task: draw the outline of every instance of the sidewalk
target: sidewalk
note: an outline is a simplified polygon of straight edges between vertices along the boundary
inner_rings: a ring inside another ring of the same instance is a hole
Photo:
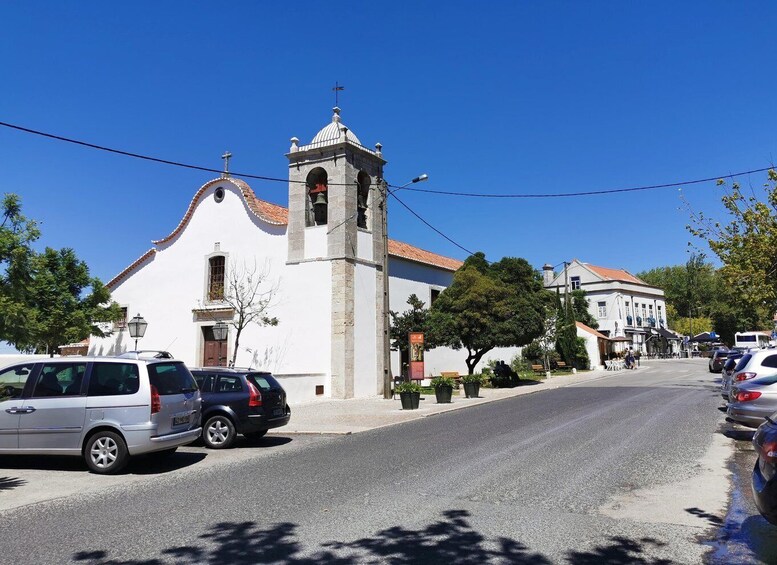
[[[325,399],[292,406],[292,413],[290,423],[283,427],[270,430],[270,434],[351,434],[418,419],[516,396],[577,384],[617,374],[600,369],[583,373],[555,376],[543,381],[529,381],[525,384],[515,388],[498,389],[480,388],[479,398],[469,399],[464,396],[463,388],[454,391],[452,402],[448,404],[437,404],[434,395],[423,395],[418,410],[402,410],[398,394],[395,400],[388,400],[378,397],[345,400]]]

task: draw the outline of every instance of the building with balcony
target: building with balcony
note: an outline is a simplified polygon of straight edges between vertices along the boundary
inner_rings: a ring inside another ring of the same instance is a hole
[[[598,332],[609,338],[644,354],[658,353],[662,334],[659,330],[666,329],[666,306],[664,293],[662,289],[652,286],[625,270],[595,266],[573,258],[560,273],[554,272],[553,267],[546,264],[543,268],[543,279],[546,288],[560,292],[563,296],[566,287],[569,291],[580,290],[585,291],[590,313],[598,322]]]

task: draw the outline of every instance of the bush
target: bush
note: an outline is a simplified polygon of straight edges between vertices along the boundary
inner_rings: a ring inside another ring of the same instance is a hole
[[[454,379],[448,377],[438,376],[433,378],[432,377],[430,384],[435,389],[445,387],[453,387],[455,383]]]
[[[421,392],[421,385],[414,381],[404,381],[398,384],[397,384],[395,389],[397,393],[408,392]]]

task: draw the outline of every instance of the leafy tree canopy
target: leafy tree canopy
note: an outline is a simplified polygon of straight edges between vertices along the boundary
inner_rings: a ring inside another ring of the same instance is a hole
[[[705,262],[704,256],[693,254],[685,265],[660,267],[639,273],[637,276],[649,284],[664,290],[666,301],[674,310],[678,316],[689,317],[689,316],[710,317],[720,297],[721,278],[712,263]]]
[[[30,245],[41,235],[36,222],[23,216],[19,196],[7,193],[2,200],[2,218],[0,222],[0,339],[7,341],[22,351],[46,351],[54,355],[60,345],[80,341],[91,335],[104,335],[96,323],[114,321],[121,317],[120,307],[110,301],[110,293],[98,279],[89,277],[89,270],[85,263],[77,259],[72,249],[55,250],[47,247],[43,253],[36,253]]]
[[[15,328],[22,328],[26,326],[29,316],[23,296],[31,277],[31,261],[34,253],[30,246],[40,235],[36,222],[28,219],[21,212],[20,198],[14,194],[5,194],[2,200],[2,217],[0,221],[0,339],[7,339],[8,332]]]
[[[757,319],[753,325],[738,330],[769,327],[774,313],[777,309],[777,212],[777,171],[769,170],[766,184],[759,188],[751,187],[745,192],[738,182],[733,183],[723,196],[722,201],[730,221],[725,225],[700,213],[692,213],[689,231],[694,235],[707,241],[724,266],[720,270],[729,295],[735,298],[740,306],[738,316],[749,312]],[[721,180],[718,185],[727,188],[726,182]]]
[[[421,332],[425,333],[424,340],[425,351],[435,347],[433,332],[430,331],[428,320],[429,310],[425,308],[425,303],[418,298],[416,294],[411,294],[407,301],[410,308],[401,314],[390,310],[391,323],[390,332],[390,337],[392,341],[392,347],[402,351],[409,351],[408,333],[412,332]]]
[[[54,355],[59,346],[80,341],[91,335],[104,336],[96,322],[117,320],[122,316],[118,304],[111,302],[109,290],[96,278],[91,278],[86,264],[78,259],[72,249],[66,248],[58,250],[47,247],[43,253],[35,255],[32,260],[32,275],[24,295],[28,321],[24,326],[8,329],[7,340],[22,351],[44,351]]]
[[[496,263],[488,264],[483,253],[476,253],[468,258],[463,265],[454,275],[452,284],[440,294],[430,310],[428,326],[434,334],[439,345],[446,345],[455,349],[467,349],[466,361],[469,373],[473,374],[476,366],[484,354],[496,347],[525,346],[543,332],[548,309],[553,306],[552,294],[544,289],[539,275],[525,259],[506,257]]]

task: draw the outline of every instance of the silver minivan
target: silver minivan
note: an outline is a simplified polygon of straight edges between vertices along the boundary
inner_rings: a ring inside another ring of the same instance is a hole
[[[0,454],[63,455],[82,456],[91,472],[106,474],[119,472],[127,463],[130,456],[147,453],[172,454],[177,447],[193,442],[200,434],[201,400],[197,385],[190,372],[182,362],[166,358],[61,357],[20,363],[0,369]]]

